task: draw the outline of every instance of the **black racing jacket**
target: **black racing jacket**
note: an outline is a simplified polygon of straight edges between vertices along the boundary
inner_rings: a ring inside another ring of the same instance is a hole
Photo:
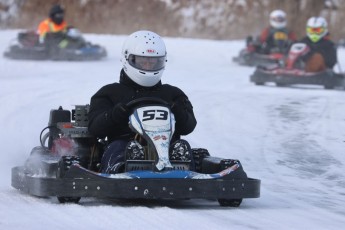
[[[175,128],[174,139],[178,139],[182,135],[186,135],[192,132],[196,126],[197,122],[194,114],[192,105],[183,91],[176,87],[166,84],[158,83],[152,87],[143,87],[137,84],[129,78],[122,69],[120,76],[120,80],[119,83],[114,83],[104,86],[92,96],[90,104],[90,110],[88,114],[89,123],[88,127],[91,134],[95,135],[96,137],[103,138],[107,137],[109,142],[119,139],[123,139],[128,140],[134,137],[134,132],[129,128],[128,123],[118,122],[118,120],[112,112],[114,106],[120,103],[126,104],[135,99],[146,97],[153,97],[162,99],[171,105],[174,103],[178,103],[184,106],[178,106],[184,112],[178,112],[179,116],[175,116],[176,123]]]
[[[308,36],[307,36],[300,40],[301,43],[305,43],[306,44],[310,47],[311,51],[306,55],[309,57],[313,55],[315,53],[319,53],[323,56],[325,63],[326,67],[332,69],[335,65],[337,62],[337,52],[335,44],[329,38],[329,34],[321,39],[317,42],[312,42],[309,38]]]

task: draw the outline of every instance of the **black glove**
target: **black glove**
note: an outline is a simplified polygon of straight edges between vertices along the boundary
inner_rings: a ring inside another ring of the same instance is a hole
[[[303,62],[304,62],[308,61],[315,53],[315,51],[311,50],[311,49],[308,45],[301,51],[300,58]]]
[[[171,110],[175,116],[176,121],[177,120],[185,115],[186,111],[186,107],[184,101],[184,100],[179,99],[181,100],[178,100],[174,101],[172,105],[171,106]]]
[[[123,103],[119,103],[117,104],[116,104],[112,111],[112,118],[114,122],[119,123],[123,123],[127,124],[129,119],[130,111],[128,107],[124,104]]]
[[[265,42],[261,44],[261,49],[260,47],[261,53],[266,54],[270,54],[271,47]]]
[[[194,116],[192,104],[190,102],[187,97],[183,96],[182,96],[173,101],[173,103],[171,106],[171,110],[172,112],[175,116],[176,123],[175,128],[175,132],[176,136],[181,135],[186,135],[192,132],[196,126],[197,122]]]
[[[307,62],[315,53],[316,52],[309,50],[311,51],[306,52],[306,53],[301,55],[301,59],[303,62]]]

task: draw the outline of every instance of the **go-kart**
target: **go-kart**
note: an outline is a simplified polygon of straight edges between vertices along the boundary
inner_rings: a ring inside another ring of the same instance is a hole
[[[23,166],[17,166],[12,169],[12,186],[28,194],[40,197],[47,197],[56,196],[61,203],[68,202],[79,202],[81,197],[94,197],[99,198],[173,200],[201,198],[217,200],[221,206],[239,206],[244,198],[256,198],[260,196],[260,180],[247,177],[239,160],[212,157],[206,149],[189,147],[187,151],[178,151],[173,155],[171,140],[174,132],[175,118],[168,105],[163,100],[148,98],[131,101],[128,105],[133,111],[129,118],[129,126],[138,136],[146,141],[144,158],[139,160],[132,157],[133,154],[125,153],[125,163],[123,169],[117,173],[110,174],[100,173],[100,160],[107,144],[106,140],[96,138],[89,133],[87,126],[88,105],[78,106],[71,111],[60,108],[56,110],[51,110],[48,126],[42,130],[40,135],[41,145],[34,148]]]
[[[246,49],[242,49],[237,57],[233,57],[233,61],[241,65],[248,66],[256,66],[264,64],[277,64],[281,63],[284,59],[284,54],[277,52],[273,52],[269,54],[264,54],[255,52],[249,47],[244,48]]]
[[[286,46],[285,42],[279,42],[277,46],[273,48],[269,49],[262,46],[262,45],[259,41],[258,43],[258,38],[254,39],[250,36],[246,39],[246,47],[239,52],[238,56],[234,57],[233,56],[233,61],[241,65],[250,66],[255,66],[267,64],[279,64],[283,62],[286,55]]]
[[[20,32],[17,36],[17,38],[12,40],[10,45],[4,53],[4,56],[11,59],[30,60],[66,60],[71,61],[94,60],[98,60],[107,56],[107,53],[105,49],[99,45],[96,45],[86,41],[78,30],[73,28],[74,29],[68,29],[67,32],[47,33],[43,43],[39,41],[39,35],[34,31],[30,31]]]
[[[286,62],[283,66],[279,65],[261,65],[256,68],[255,72],[250,76],[250,81],[258,85],[263,85],[269,82],[275,83],[279,87],[297,84],[310,85],[320,85],[327,89],[332,89],[338,87],[345,87],[344,73],[337,73],[332,69],[327,69],[317,72],[307,72],[304,67],[304,63],[301,59],[302,56],[309,52],[309,47],[305,44],[301,43],[297,43],[291,46]]]

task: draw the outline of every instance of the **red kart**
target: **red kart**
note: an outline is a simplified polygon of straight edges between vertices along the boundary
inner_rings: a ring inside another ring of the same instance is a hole
[[[267,82],[272,82],[279,86],[283,86],[295,84],[304,84],[319,85],[324,86],[325,89],[332,89],[336,87],[345,87],[344,73],[335,73],[332,69],[327,69],[323,71],[319,72],[306,72],[304,69],[303,63],[300,58],[300,57],[309,52],[309,48],[306,44],[300,43],[295,43],[291,48],[285,64],[283,67],[278,65],[262,65],[257,67],[255,71],[250,77],[250,81],[258,85],[263,85]]]

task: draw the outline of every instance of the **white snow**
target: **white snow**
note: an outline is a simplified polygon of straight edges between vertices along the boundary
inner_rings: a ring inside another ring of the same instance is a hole
[[[15,61],[0,57],[0,143],[1,149],[0,172],[0,229],[50,229],[197,229],[344,229],[345,223],[345,99],[343,90],[326,90],[317,86],[298,86],[281,88],[271,85],[258,87],[248,81],[255,68],[238,66],[230,60],[244,45],[244,41],[218,41],[174,38],[165,38],[168,51],[168,64],[162,82],[175,85],[184,90],[192,102],[198,122],[197,127],[193,133],[185,137],[193,147],[205,147],[215,156],[240,159],[249,177],[261,179],[261,197],[257,199],[245,199],[239,208],[222,208],[216,201],[196,200],[136,203],[85,198],[78,204],[59,204],[56,198],[38,198],[23,193],[11,187],[11,168],[23,164],[33,147],[39,145],[39,133],[48,124],[49,112],[61,105],[66,109],[72,109],[74,105],[88,104],[91,96],[103,85],[117,81],[121,67],[120,58],[122,44],[126,36],[95,35],[87,34],[86,39],[105,46],[110,55],[106,60],[91,62]],[[19,32],[2,30],[0,34],[0,53],[3,53],[9,42]],[[341,65],[345,66],[345,51],[341,48],[338,54]]]

